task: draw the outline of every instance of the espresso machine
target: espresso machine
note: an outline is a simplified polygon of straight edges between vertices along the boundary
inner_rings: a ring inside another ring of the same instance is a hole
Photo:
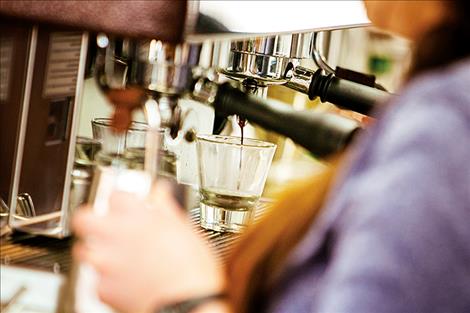
[[[73,200],[74,159],[77,141],[77,129],[85,73],[90,70],[102,92],[138,90],[140,96],[128,110],[143,109],[154,126],[166,128],[173,139],[179,135],[191,142],[196,136],[191,130],[181,134],[184,117],[179,105],[180,99],[192,99],[213,107],[215,111],[213,133],[220,133],[228,116],[236,115],[262,127],[286,136],[318,157],[326,157],[343,150],[361,128],[357,122],[334,114],[311,111],[297,111],[287,104],[265,98],[269,85],[282,85],[307,95],[311,99],[317,98],[368,115],[377,103],[390,96],[365,75],[329,67],[319,46],[323,31],[363,26],[369,24],[361,3],[353,1],[305,1],[270,2],[268,7],[263,1],[171,1],[143,2],[45,1],[2,1],[0,5],[1,31],[0,39],[2,72],[0,100],[0,153],[1,197],[9,213],[9,226],[17,230],[60,238],[70,235],[68,224],[70,213],[79,204]],[[302,59],[313,59],[318,68],[310,69],[299,66]]]
[[[0,2],[0,188],[2,223],[7,218],[9,227],[18,232],[41,235],[38,248],[28,242],[26,248],[7,242],[12,256],[19,251],[19,257],[10,258],[35,267],[40,261],[48,265],[70,248],[70,241],[61,239],[70,235],[69,217],[81,200],[86,199],[93,171],[77,168],[76,152],[82,152],[83,142],[77,137],[85,78],[91,76],[104,95],[119,91],[125,97],[131,92],[138,97],[128,103],[127,111],[144,110],[150,127],[165,127],[170,138],[182,138],[189,143],[195,139],[195,131],[184,127],[185,117],[180,101],[197,101],[213,108],[215,112],[211,127],[213,134],[221,133],[229,116],[234,115],[289,138],[321,159],[344,150],[361,128],[357,122],[335,114],[309,110],[297,111],[291,105],[266,98],[268,86],[279,85],[360,113],[369,114],[377,104],[390,96],[371,77],[343,69],[330,67],[324,56],[321,43],[324,33],[332,30],[369,25],[361,2],[351,1],[166,1],[5,1]],[[98,311],[84,307],[81,312],[111,312],[98,301],[92,285],[85,284],[85,296]],[[72,288],[63,288],[74,296],[61,297],[58,312],[67,312],[64,308],[74,308],[73,303],[90,304],[75,298]],[[233,238],[210,232],[205,238],[218,241],[217,245],[224,248]],[[35,291],[58,290],[60,282],[53,288],[44,288],[44,282],[58,281],[56,275],[46,277]],[[313,69],[302,67],[301,62],[306,59],[313,60],[316,65]],[[55,268],[59,263],[65,266],[67,262],[60,261],[51,266],[54,272],[79,273]],[[133,183],[135,193],[144,193],[150,187],[148,182],[144,189]],[[42,294],[35,299],[53,299],[48,295]],[[123,185],[129,186],[130,179],[123,179]],[[37,279],[32,272],[26,275]],[[18,273],[13,271],[10,280]]]

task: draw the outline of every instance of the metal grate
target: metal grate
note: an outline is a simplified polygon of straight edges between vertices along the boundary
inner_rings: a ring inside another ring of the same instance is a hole
[[[67,273],[71,266],[71,256],[70,251],[73,241],[71,238],[65,239],[57,239],[45,237],[40,237],[22,233],[16,233],[0,239],[0,252],[1,264],[6,265],[15,265],[58,273]],[[233,244],[240,236],[240,234],[227,233],[205,230],[199,226],[200,213],[198,207],[189,211],[189,217],[194,225],[195,232],[202,235],[209,243],[221,260],[225,260]],[[257,208],[255,219],[258,219],[266,209],[268,202],[260,202]]]
[[[62,272],[67,272],[70,268],[71,262],[70,249],[72,241],[70,238],[66,239],[57,239],[45,237],[40,237],[22,233],[16,233],[1,240],[0,257],[1,255],[1,264],[6,265],[15,265],[33,268],[57,273]]]

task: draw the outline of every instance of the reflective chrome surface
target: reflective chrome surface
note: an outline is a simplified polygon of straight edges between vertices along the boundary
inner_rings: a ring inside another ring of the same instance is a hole
[[[28,193],[22,193],[18,195],[17,200],[17,207],[16,214],[23,217],[27,217],[27,218],[36,216],[36,212],[32,198]]]
[[[266,93],[266,85],[290,83],[291,88],[305,92],[305,80],[299,76],[299,81],[287,78],[286,73],[300,64],[300,60],[317,55],[314,44],[315,32],[326,30],[361,26],[369,24],[362,3],[353,1],[271,1],[268,6],[264,1],[201,1],[188,3],[187,20],[183,43],[171,44],[157,40],[124,40],[121,44],[112,39],[100,44],[105,47],[106,62],[97,63],[98,81],[104,89],[125,87],[130,85],[139,86],[147,93],[142,100],[142,107],[148,101],[154,101],[158,104],[163,126],[170,128],[174,139],[182,125],[178,103],[178,99],[196,89],[196,95],[200,92],[205,93],[194,80],[200,77],[207,77],[214,82],[218,81],[216,73],[238,81],[242,84],[248,80],[254,81],[262,96]],[[211,98],[211,90],[208,94],[202,96]]]
[[[96,62],[96,71],[98,83],[103,89],[116,88],[122,88],[129,84],[137,85],[149,91],[167,95],[178,95],[188,90],[191,83],[193,73],[197,75],[218,68],[225,68],[229,63],[231,47],[231,41],[206,41],[202,43],[184,43],[175,45],[156,40],[136,40],[124,39],[124,40],[109,38],[104,45],[100,46],[101,50]]]
[[[290,59],[283,57],[278,57],[266,55],[253,54],[234,51],[230,52],[230,64],[225,68],[221,68],[220,72],[225,75],[232,78],[242,80],[249,78],[257,79],[262,84],[281,84],[285,82],[283,76]]]
[[[252,38],[245,40],[232,42],[231,47],[229,63],[227,67],[220,69],[220,72],[232,78],[243,80],[247,78],[256,79],[261,84],[281,84],[286,81],[284,77],[289,63],[299,64],[299,59],[310,57],[311,51],[312,33],[307,33],[303,34],[297,34],[279,35],[266,37]]]
[[[318,67],[326,72],[326,73],[331,74],[335,73],[335,70],[328,64],[326,59],[322,52],[321,47],[322,41],[326,39],[324,37],[325,33],[316,33],[313,35],[311,48],[312,52],[312,57],[315,63]]]
[[[198,64],[201,48],[201,44],[187,44],[174,45],[155,40],[148,42],[140,42],[137,46],[137,62],[135,72],[135,76],[132,77],[132,82],[145,87],[146,89],[166,94],[179,94],[185,91],[189,87],[192,68]]]
[[[305,34],[293,34],[251,38],[241,41],[234,41],[231,46],[232,51],[257,54],[268,55],[280,57],[305,58],[310,57],[310,49],[309,47],[313,33],[307,33]]]
[[[304,94],[308,94],[312,78],[314,74],[314,71],[300,66],[297,66],[287,73],[286,77],[287,81],[285,86],[292,89]]]
[[[264,84],[285,83],[284,75],[287,65],[291,62],[297,65],[299,59],[311,57],[311,45],[313,33],[317,31],[369,25],[362,3],[353,1],[271,1],[268,6],[264,1],[189,1],[187,10],[184,43],[176,45],[156,40],[133,42],[118,46],[122,53],[127,49],[127,56],[120,56],[116,51],[106,52],[106,59],[113,59],[115,70],[106,69],[107,74],[118,75],[117,79],[99,79],[100,84],[112,87],[112,81],[123,82],[122,76],[128,76],[124,84],[136,84],[147,90],[161,94],[181,95],[188,90],[192,80],[192,73],[199,73],[214,67],[227,76],[237,79],[253,78]],[[111,51],[115,48],[111,42],[107,49]],[[127,68],[123,70],[121,61],[125,61]]]

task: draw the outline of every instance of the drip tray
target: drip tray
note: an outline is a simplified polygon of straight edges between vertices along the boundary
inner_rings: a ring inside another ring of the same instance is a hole
[[[62,239],[58,239],[21,233],[15,233],[0,239],[0,256],[2,265],[12,265],[24,267],[56,273],[67,273],[71,266],[71,249],[73,238]],[[240,236],[240,234],[228,233],[224,233],[206,230],[199,226],[199,221],[200,215],[199,208],[194,208],[189,213],[190,219],[194,225],[195,232],[203,236],[213,248],[217,255],[223,262],[227,257],[233,244]],[[269,203],[263,201],[258,204],[255,219],[259,218],[265,210]]]
[[[70,238],[66,239],[59,239],[37,236],[21,233],[15,233],[5,238],[1,238],[1,244],[0,253],[2,265],[14,265],[49,271],[56,273],[66,273],[70,268],[71,259],[70,250],[72,241]]]

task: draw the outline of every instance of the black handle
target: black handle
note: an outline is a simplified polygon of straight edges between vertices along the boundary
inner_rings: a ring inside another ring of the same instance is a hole
[[[214,107],[220,113],[231,115],[235,114],[269,130],[273,131],[290,138],[298,144],[302,146],[318,157],[324,157],[344,149],[351,140],[354,134],[360,129],[359,125],[355,121],[330,113],[324,113],[306,110],[300,111],[295,110],[290,106],[282,102],[271,100],[268,101],[253,95],[246,94],[236,88],[232,87],[228,82],[219,86],[214,103]]]
[[[378,105],[382,103],[392,95],[388,92],[351,81],[339,78],[331,74],[327,75],[324,75],[321,70],[317,70],[314,74],[312,78],[308,93],[309,98],[313,99],[319,96],[322,102],[326,102],[327,101],[346,109],[352,110],[364,114],[368,114]]]

